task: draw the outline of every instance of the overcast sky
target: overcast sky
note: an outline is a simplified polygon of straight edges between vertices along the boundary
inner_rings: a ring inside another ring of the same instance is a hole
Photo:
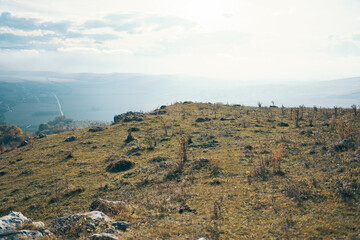
[[[360,76],[360,0],[189,0],[60,0],[0,0],[0,70],[36,70],[66,72],[126,72],[153,74],[181,74],[239,80],[324,80]]]

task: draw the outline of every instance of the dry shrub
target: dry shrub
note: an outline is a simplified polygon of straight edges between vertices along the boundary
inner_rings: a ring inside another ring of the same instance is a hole
[[[304,200],[310,199],[313,195],[311,187],[306,181],[288,181],[285,185],[285,186],[284,190],[287,196],[293,199],[298,202],[302,202]]]
[[[273,169],[273,173],[276,174],[283,174],[283,172],[281,170],[281,164],[283,157],[283,149],[282,147],[278,148],[278,149],[273,151],[271,155],[271,164]]]
[[[347,139],[352,139],[353,127],[350,114],[347,114],[347,115],[340,117],[336,122],[336,131],[340,140]]]
[[[267,160],[263,158],[263,160],[262,158],[257,166],[256,165],[252,173],[252,176],[256,178],[260,178],[262,180],[267,180],[268,176],[269,176],[270,172],[267,166],[268,166],[268,161],[265,161]]]
[[[209,168],[211,176],[215,177],[219,175],[221,172],[220,161],[217,159],[210,159],[209,162]]]
[[[91,203],[90,208],[89,210],[92,211],[97,210],[102,212],[108,215],[113,216],[118,216],[124,214],[125,212],[129,212],[128,208],[125,202],[117,201],[110,201],[99,198],[100,199],[98,199]]]

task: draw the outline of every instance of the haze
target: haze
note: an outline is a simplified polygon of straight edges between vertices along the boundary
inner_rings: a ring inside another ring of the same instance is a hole
[[[114,1],[76,0],[48,1],[0,0],[0,69],[16,71],[24,70],[33,71],[88,72],[107,73],[112,72],[152,74],[179,74],[217,78],[221,80],[242,81],[265,81],[270,82],[326,80],[360,76],[360,0],[323,0],[309,1],[223,0],[219,1],[197,0],[152,0]]]

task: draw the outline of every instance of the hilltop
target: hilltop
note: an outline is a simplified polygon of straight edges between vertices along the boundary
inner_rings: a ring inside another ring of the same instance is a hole
[[[212,239],[266,238],[295,239],[311,238],[356,239],[360,237],[360,160],[359,139],[360,115],[356,109],[326,108],[308,108],[250,107],[235,105],[184,102],[162,107],[148,113],[130,113],[117,116],[116,123],[109,126],[65,132],[31,140],[29,144],[0,155],[0,216],[6,215],[10,210],[19,211],[29,217],[49,224],[55,218],[73,213],[89,211],[89,205],[99,198],[116,201],[124,201],[127,207],[119,212],[113,212],[111,217],[129,222],[130,226],[127,231],[117,233],[124,239],[197,239],[201,237]]]

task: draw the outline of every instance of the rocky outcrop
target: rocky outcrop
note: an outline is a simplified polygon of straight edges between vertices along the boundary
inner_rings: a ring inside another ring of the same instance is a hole
[[[89,130],[87,131],[92,132],[104,131],[104,128],[99,126],[98,127],[94,127],[89,129]]]
[[[9,214],[0,218],[0,233],[4,233],[3,232],[15,230],[23,225],[23,224],[28,223],[32,223],[32,220],[26,217],[20,212],[15,212],[11,211]]]
[[[93,230],[102,222],[110,222],[113,220],[110,218],[102,212],[98,211],[93,211],[88,213],[80,214],[73,214],[63,217],[56,218],[56,219],[51,222],[51,226],[54,232],[56,233],[63,234],[67,233],[76,226],[80,224],[87,227],[87,229]]]
[[[20,212],[12,212],[12,210],[9,214],[0,218],[0,239],[12,240],[25,239],[36,239],[48,235],[53,234],[47,230],[42,230],[45,228],[45,224],[41,222],[32,222],[32,220],[26,217]],[[40,230],[29,230],[21,229],[25,224],[30,224],[34,227]]]
[[[0,233],[0,239],[12,240],[29,239],[36,239],[47,235],[49,235],[44,232],[37,231],[31,230],[20,230],[16,231],[10,231],[2,233]]]
[[[114,118],[114,123],[117,123],[121,121],[125,122],[138,121],[143,121],[145,116],[143,113],[137,112],[131,112],[131,111],[119,115],[115,115]]]

